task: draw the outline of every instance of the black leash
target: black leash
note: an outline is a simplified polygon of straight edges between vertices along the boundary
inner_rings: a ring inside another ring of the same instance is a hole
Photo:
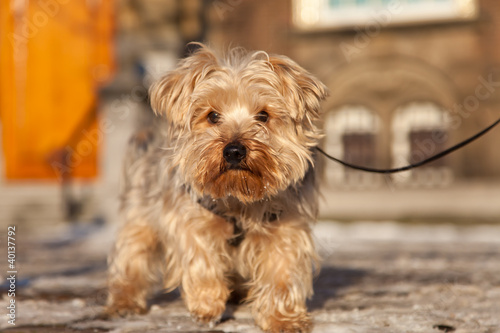
[[[315,148],[326,157],[340,164],[350,168],[362,171],[376,173],[387,174],[400,172],[405,171],[422,166],[429,163],[441,158],[463,147],[479,138],[488,132],[500,123],[500,119],[494,122],[494,123],[473,136],[443,151],[419,162],[402,167],[395,168],[389,169],[379,169],[373,168],[354,165],[341,160],[329,155],[319,147]]]

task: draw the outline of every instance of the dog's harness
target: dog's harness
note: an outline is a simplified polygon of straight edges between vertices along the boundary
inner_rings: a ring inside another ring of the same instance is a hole
[[[206,210],[212,213],[217,216],[222,218],[229,223],[233,225],[233,237],[227,240],[230,246],[237,247],[240,245],[245,238],[246,231],[242,227],[240,222],[237,217],[228,215],[221,211],[217,209],[217,204],[208,202],[205,200],[199,199],[198,204]],[[268,222],[272,222],[277,221],[281,212],[276,213],[274,212],[265,212],[264,215],[263,221]]]

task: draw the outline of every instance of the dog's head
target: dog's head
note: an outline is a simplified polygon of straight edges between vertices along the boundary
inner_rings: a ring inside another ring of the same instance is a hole
[[[327,94],[326,87],[309,73],[287,57],[270,55],[263,52],[246,54],[240,50],[234,50],[224,58],[219,58],[207,47],[201,45],[197,52],[180,62],[177,68],[153,85],[150,91],[152,107],[157,113],[165,116],[169,122],[168,130],[173,151],[173,162],[178,168],[185,182],[200,196],[210,196],[215,199],[233,196],[245,203],[249,203],[271,197],[300,181],[312,164],[312,148],[317,145],[321,135],[316,123],[319,117],[320,102]]]

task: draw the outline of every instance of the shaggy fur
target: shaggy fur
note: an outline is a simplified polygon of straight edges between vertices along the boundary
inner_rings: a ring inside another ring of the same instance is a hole
[[[311,320],[306,308],[306,299],[312,295],[312,279],[317,257],[311,237],[310,224],[316,219],[317,207],[313,149],[321,136],[316,124],[319,119],[320,102],[327,94],[323,84],[290,59],[261,52],[245,53],[237,48],[221,59],[201,44],[199,50],[179,63],[177,68],[153,85],[150,91],[152,108],[160,115],[155,128],[140,132],[131,139],[124,170],[124,189],[122,195],[122,211],[125,221],[109,260],[109,290],[108,309],[112,313],[146,312],[148,298],[158,285],[169,291],[179,287],[188,309],[196,320],[202,323],[213,324],[220,320],[230,293],[237,288],[245,288],[256,322],[263,330],[273,332],[308,332],[311,328]],[[236,145],[244,150],[232,160],[227,156],[227,146]]]

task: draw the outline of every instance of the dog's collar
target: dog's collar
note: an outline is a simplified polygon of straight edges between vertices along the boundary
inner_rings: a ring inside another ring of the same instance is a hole
[[[229,222],[236,223],[240,220],[238,218],[232,215],[228,214],[222,210],[220,208],[218,204],[212,200],[197,199],[197,203],[206,210],[224,219]],[[270,211],[266,211],[263,215],[262,222],[273,222],[279,219],[280,215],[281,215],[281,211],[274,212]]]
[[[217,216],[221,217],[229,223],[233,225],[233,237],[227,240],[230,246],[238,247],[245,238],[245,232],[241,226],[237,218],[232,216],[225,214],[218,209],[217,208],[217,204],[213,202],[209,202],[206,200],[199,199],[197,202],[201,207]]]
[[[229,223],[233,225],[233,237],[228,240],[228,242],[231,246],[238,247],[245,238],[245,231],[242,227],[242,224],[240,219],[234,216],[229,215],[224,212],[218,207],[217,203],[212,200],[208,200],[198,199],[197,203],[203,208],[217,216],[222,218]],[[263,222],[273,222],[279,219],[281,212],[276,212],[266,211],[263,215]]]

